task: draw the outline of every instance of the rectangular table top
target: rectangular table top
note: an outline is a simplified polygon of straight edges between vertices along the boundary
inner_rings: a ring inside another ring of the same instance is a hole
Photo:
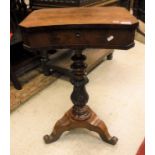
[[[138,24],[138,22],[136,18],[129,13],[129,11],[124,8],[120,7],[76,7],[72,8],[58,8],[46,9],[42,9],[34,11],[23,20],[20,24],[21,27],[28,28],[44,27],[48,26],[52,27],[53,26],[82,25],[133,25]]]
[[[128,49],[134,46],[134,39],[135,31],[138,25],[137,19],[132,15],[131,15],[129,11],[124,8],[120,7],[76,7],[72,8],[60,8],[42,9],[34,11],[21,22],[20,24],[22,32],[24,45],[30,49],[47,49],[54,48],[52,49],[63,48],[82,49],[87,48],[91,48],[124,49]]]

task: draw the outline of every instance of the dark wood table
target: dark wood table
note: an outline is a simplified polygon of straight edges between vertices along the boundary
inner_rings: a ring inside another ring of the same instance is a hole
[[[23,37],[24,45],[27,48],[41,50],[53,49],[62,48],[68,48],[74,50],[74,54],[72,57],[73,62],[71,66],[72,72],[72,76],[70,80],[73,85],[73,91],[71,95],[71,99],[73,103],[73,107],[67,111],[63,117],[56,123],[52,133],[49,135],[44,136],[45,143],[50,143],[55,141],[61,136],[64,131],[68,131],[75,128],[86,128],[92,131],[97,132],[104,141],[110,144],[116,144],[118,140],[115,136],[112,137],[109,133],[107,128],[105,124],[86,104],[88,101],[89,97],[87,92],[85,86],[88,82],[86,70],[87,65],[85,64],[86,56],[82,53],[84,48],[97,48],[120,49],[124,49],[126,50],[134,46],[134,42],[135,30],[138,26],[138,22],[136,18],[131,15],[126,9],[119,7],[93,7],[85,8],[83,7],[79,8],[75,8],[49,9],[43,9],[32,12],[25,20],[20,23],[21,28],[23,33]]]

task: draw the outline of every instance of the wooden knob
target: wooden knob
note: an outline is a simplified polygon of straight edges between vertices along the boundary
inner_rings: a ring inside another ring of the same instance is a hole
[[[76,33],[76,37],[80,38],[78,37],[80,37],[80,33],[78,33],[80,32]]]

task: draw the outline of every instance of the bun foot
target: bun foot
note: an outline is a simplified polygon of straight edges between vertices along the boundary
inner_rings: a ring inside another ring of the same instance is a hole
[[[117,137],[113,136],[110,140],[106,141],[108,143],[114,145],[117,143],[118,139]]]
[[[45,143],[48,144],[53,142],[57,140],[56,138],[55,138],[51,135],[45,135],[43,138]]]
[[[46,144],[48,144],[52,142],[53,141],[53,137],[49,135],[45,135],[43,138]]]

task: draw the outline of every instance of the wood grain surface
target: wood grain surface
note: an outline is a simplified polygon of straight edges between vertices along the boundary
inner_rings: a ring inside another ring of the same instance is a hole
[[[137,19],[128,12],[125,8],[117,7],[79,7],[76,7],[72,8],[58,8],[46,9],[42,9],[34,11],[21,22],[20,25],[22,27],[27,27],[25,28],[34,27],[50,26],[63,25],[69,25],[90,24],[88,25],[92,24],[96,25],[97,24],[101,25],[104,24],[129,25],[137,24]]]

